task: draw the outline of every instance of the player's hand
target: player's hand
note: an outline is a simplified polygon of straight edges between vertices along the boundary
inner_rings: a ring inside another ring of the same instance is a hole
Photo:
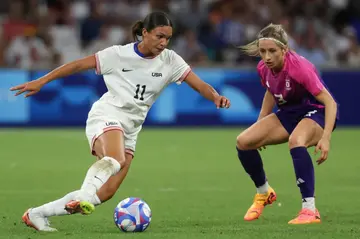
[[[226,97],[222,96],[221,97],[220,95],[216,97],[214,101],[215,105],[216,105],[217,109],[222,108],[229,108],[230,106],[230,99],[229,101]]]
[[[320,151],[321,151],[321,155],[320,156],[316,161],[318,165],[322,164],[327,158],[328,157],[328,153],[330,148],[330,140],[327,138],[323,138],[325,137],[321,138],[317,145],[315,149],[315,154],[316,154]]]
[[[16,96],[17,96],[25,92],[29,92],[26,94],[25,93],[25,97],[28,97],[33,95],[40,91],[40,90],[45,84],[45,82],[40,79],[32,81],[19,85],[15,86],[9,89],[12,91],[17,91],[15,95]]]

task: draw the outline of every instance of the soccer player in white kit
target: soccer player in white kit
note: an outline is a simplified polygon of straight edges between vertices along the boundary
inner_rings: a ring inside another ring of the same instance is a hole
[[[86,126],[86,135],[90,145],[91,151],[98,159],[89,169],[80,190],[72,192],[57,200],[35,208],[28,209],[24,214],[22,219],[26,225],[40,231],[57,231],[51,227],[47,219],[52,216],[79,213],[86,215],[90,214],[94,211],[96,206],[110,199],[116,192],[127,173],[134,154],[137,138],[150,107],[165,87],[172,83],[179,84],[184,81],[206,98],[214,102],[217,108],[226,108],[230,107],[230,101],[225,97],[219,95],[211,86],[200,79],[191,70],[188,64],[175,52],[166,48],[172,35],[172,23],[165,13],[159,12],[152,12],[142,21],[135,23],[132,30],[135,42],[123,46],[119,45],[112,46],[87,57],[64,65],[54,70],[45,76],[33,81],[10,88],[18,91],[16,95],[28,92],[25,97],[36,94],[48,82],[74,73],[90,69],[95,69],[97,74],[103,75],[108,91],[98,101],[94,103],[88,115]],[[137,42],[137,36],[142,36],[142,41]]]

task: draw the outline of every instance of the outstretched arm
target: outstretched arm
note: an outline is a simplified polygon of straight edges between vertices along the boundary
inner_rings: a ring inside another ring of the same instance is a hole
[[[76,73],[90,69],[95,69],[96,67],[96,60],[95,55],[92,55],[87,57],[77,60],[71,62],[63,65],[55,69],[46,75],[41,78],[40,79],[47,83],[58,78],[61,78]]]
[[[24,96],[27,97],[33,95],[40,91],[41,88],[46,84],[58,78],[61,78],[79,72],[90,69],[96,69],[96,59],[95,54],[87,57],[65,64],[55,69],[49,73],[42,77],[36,80],[12,87],[10,90],[13,91],[18,91],[15,95],[19,95],[25,92],[30,92]]]
[[[198,92],[205,98],[215,103],[215,104],[217,108],[229,108],[230,106],[230,101],[225,97],[224,96],[220,96],[212,86],[206,83],[199,78],[195,73],[191,72],[190,72],[184,80],[188,85]]]

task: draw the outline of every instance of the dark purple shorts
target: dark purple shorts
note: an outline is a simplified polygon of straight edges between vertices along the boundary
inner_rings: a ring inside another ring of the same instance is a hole
[[[307,107],[303,107],[305,108],[289,109],[282,109],[276,112],[276,114],[281,123],[288,133],[291,134],[301,120],[305,118],[309,118],[313,120],[323,128],[324,128],[325,124],[325,108]],[[334,128],[334,130],[336,126],[335,124]]]

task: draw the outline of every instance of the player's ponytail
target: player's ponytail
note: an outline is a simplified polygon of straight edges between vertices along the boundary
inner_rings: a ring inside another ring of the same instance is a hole
[[[142,34],[144,28],[148,32],[152,31],[155,28],[161,26],[173,26],[172,22],[165,12],[152,12],[147,15],[143,21],[136,21],[132,27],[132,34],[134,41],[139,41],[138,37],[143,35]]]
[[[271,23],[260,31],[257,36],[256,40],[251,42],[246,45],[238,47],[241,51],[250,56],[259,56],[259,40],[266,39],[270,39],[274,41],[278,46],[284,49],[288,49],[288,38],[287,34],[281,25],[277,25]]]
[[[243,46],[238,47],[242,52],[249,56],[255,56],[253,57],[259,56],[258,44],[258,40],[254,40],[256,41],[253,41]]]
[[[132,34],[134,41],[138,41],[138,36],[142,36],[142,31],[144,27],[144,22],[140,20],[136,22],[135,22],[133,26],[132,27]]]

